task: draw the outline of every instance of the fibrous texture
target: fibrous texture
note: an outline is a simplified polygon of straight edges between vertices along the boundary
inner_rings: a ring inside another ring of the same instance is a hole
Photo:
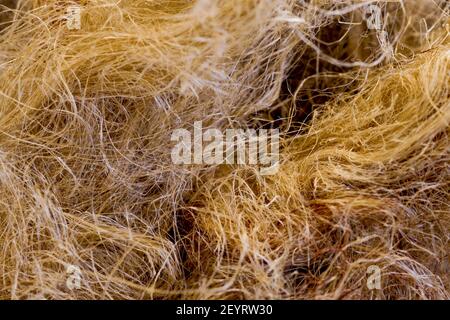
[[[447,1],[393,1],[207,0],[70,1],[0,1],[0,245],[0,299],[46,298],[51,299],[173,299],[177,298],[224,299],[282,298],[287,299],[425,299],[450,297],[450,151],[449,132],[450,110],[450,45]],[[206,127],[220,129],[278,127],[282,133],[279,172],[263,177],[253,165],[176,165],[171,161],[172,131],[181,128],[191,129],[197,120]],[[66,24],[68,6],[81,7],[81,28],[72,31]],[[373,290],[366,285],[368,268],[375,266],[381,270],[381,287]],[[380,24],[374,27],[365,9],[373,4],[382,12]],[[80,283],[74,288],[66,283],[73,270],[79,271]]]

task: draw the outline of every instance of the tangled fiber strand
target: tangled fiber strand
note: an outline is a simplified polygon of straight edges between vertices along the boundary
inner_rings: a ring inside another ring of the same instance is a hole
[[[446,2],[414,1],[399,2],[377,1],[370,3],[380,9],[380,28],[373,30],[374,26],[369,27],[367,11],[360,1],[298,1],[298,5],[302,14],[295,13],[308,20],[308,33],[298,29],[298,17],[292,13],[278,19],[287,22],[302,41],[293,49],[293,56],[282,84],[278,101],[270,108],[254,115],[247,120],[251,123],[258,119],[256,127],[267,126],[278,126],[286,131],[296,131],[314,109],[332,98],[339,92],[356,90],[365,78],[368,67],[374,67],[411,57],[416,53],[433,47],[439,41],[429,36],[447,22],[445,11]]]
[[[2,34],[2,68],[0,78],[1,149],[5,166],[4,203],[1,209],[2,241],[2,294],[15,298],[38,297],[67,298],[138,298],[145,287],[170,288],[182,277],[178,253],[172,239],[178,228],[175,213],[200,169],[174,166],[170,159],[170,134],[175,128],[190,127],[197,118],[216,126],[270,105],[276,98],[290,50],[299,41],[292,32],[282,38],[284,26],[275,20],[277,11],[292,4],[267,1],[200,1],[195,3],[180,1],[155,2],[143,1],[124,2],[102,1],[83,2],[82,30],[67,30],[63,17],[67,5],[78,2],[32,1],[18,3],[15,18]],[[83,270],[84,290],[72,292],[64,286],[65,270],[71,264]]]
[[[383,29],[389,32],[394,57],[385,57],[375,31],[369,31],[361,20],[361,5],[356,2],[331,2],[282,0],[172,1],[59,1],[0,1],[0,298],[14,299],[37,298],[68,299],[175,298],[340,297],[363,298],[370,293],[362,291],[363,267],[374,260],[392,275],[393,282],[381,297],[448,297],[448,282],[433,266],[441,267],[448,250],[448,193],[444,192],[448,176],[448,158],[443,119],[448,119],[447,65],[442,37],[429,36],[445,22],[442,2],[427,0],[384,5],[381,0],[384,16]],[[314,115],[307,133],[295,138],[283,154],[286,160],[279,174],[265,180],[243,167],[224,175],[222,167],[180,166],[172,164],[170,136],[174,129],[192,127],[194,121],[202,120],[205,127],[225,128],[252,126],[253,116],[285,108],[279,120],[290,131],[293,114]],[[68,30],[64,16],[69,4],[83,7],[80,30]],[[79,267],[82,277],[81,287],[73,291],[66,283],[70,266]],[[368,76],[369,68],[410,59],[412,64]],[[277,193],[290,201],[265,203]],[[418,51],[431,49],[424,57],[413,58]],[[366,38],[354,37],[363,30],[368,33]],[[412,162],[419,171],[408,174]],[[386,233],[392,234],[392,241],[387,243]]]
[[[203,186],[192,200],[194,204],[187,209],[191,216],[193,227],[185,242],[190,253],[188,262],[196,268],[188,282],[199,286],[198,298],[312,298],[353,299],[357,298],[412,299],[449,298],[450,216],[450,146],[449,142],[450,102],[450,44],[444,45],[417,57],[411,62],[396,68],[388,67],[370,76],[358,95],[343,96],[314,113],[307,132],[286,142],[284,160],[279,173],[263,180],[253,168],[236,168],[230,172],[222,171]],[[375,294],[366,287],[366,271],[370,265],[379,266],[383,276],[381,289]]]

